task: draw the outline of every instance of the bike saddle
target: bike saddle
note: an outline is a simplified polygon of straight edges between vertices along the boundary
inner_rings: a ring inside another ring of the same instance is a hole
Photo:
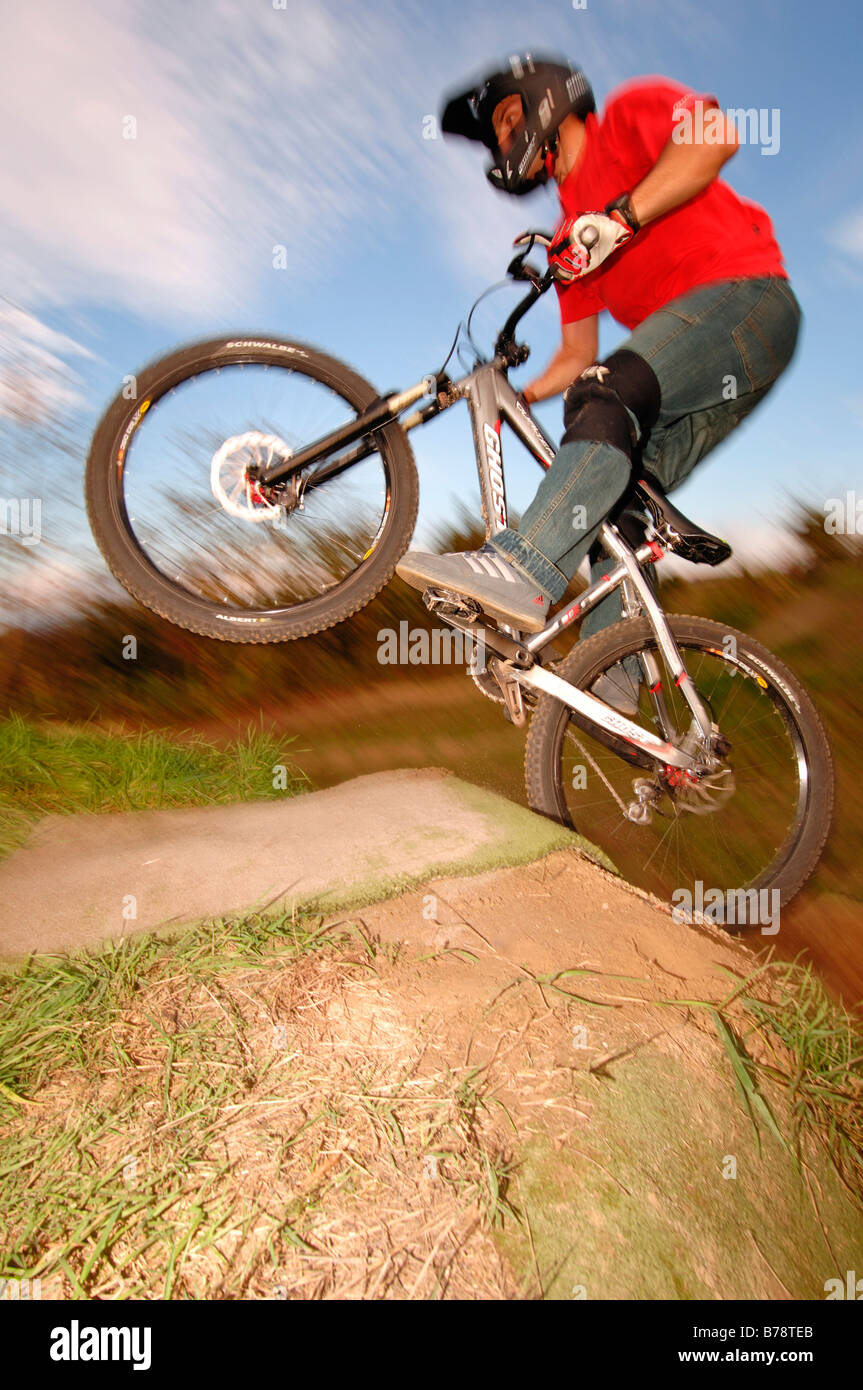
[[[657,536],[671,551],[694,563],[702,563],[714,566],[719,565],[732,555],[732,549],[727,542],[711,534],[691,521],[671,503],[655,479],[642,473],[637,482],[636,491],[648,509]]]

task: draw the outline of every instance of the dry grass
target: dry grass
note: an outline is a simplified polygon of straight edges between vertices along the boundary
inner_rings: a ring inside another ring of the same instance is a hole
[[[521,1192],[520,1162],[531,1140],[581,1159],[627,1197],[590,1120],[599,1095],[644,1047],[680,1056],[693,1077],[717,1075],[715,1016],[724,1020],[728,1055],[757,1131],[765,1120],[766,1096],[808,1173],[813,1143],[822,1143],[852,1190],[859,1174],[859,1034],[827,1004],[809,976],[767,967],[735,982],[725,1000],[659,997],[648,978],[600,973],[580,959],[568,969],[543,974],[489,948],[483,956],[446,944],[429,954],[372,936],[364,923],[253,917],[205,925],[170,942],[143,935],[101,952],[38,962],[0,979],[0,1277],[41,1279],[43,1297],[118,1299],[533,1299],[555,1287],[555,1259],[533,1234],[551,1195],[532,1207]],[[516,1276],[502,1251],[530,1251]],[[573,1034],[589,1021],[592,1047],[583,1050]]]
[[[511,1157],[486,1095],[492,1085],[487,1069],[428,1066],[427,1043],[389,1006],[386,979],[395,964],[368,939],[349,929],[334,932],[299,931],[287,959],[260,958],[253,968],[178,970],[165,949],[136,973],[134,989],[82,1021],[74,1044],[27,1097],[25,1085],[5,1090],[3,1273],[42,1279],[43,1296],[107,1298],[504,1298],[518,1295],[487,1233],[512,1210],[508,1197]]]

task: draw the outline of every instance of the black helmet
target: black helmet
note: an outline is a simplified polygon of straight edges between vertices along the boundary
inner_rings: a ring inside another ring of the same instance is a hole
[[[443,132],[482,142],[493,153],[494,161],[487,171],[487,177],[494,187],[513,194],[523,194],[548,181],[547,169],[532,179],[525,176],[539,153],[546,148],[556,149],[558,128],[567,115],[574,114],[581,119],[596,109],[592,90],[581,70],[564,61],[536,59],[527,54],[510,58],[508,68],[490,74],[468,89],[450,98],[444,108],[441,120]],[[515,127],[509,151],[504,155],[498,146],[492,122],[492,114],[500,101],[513,94],[522,98],[523,120]]]

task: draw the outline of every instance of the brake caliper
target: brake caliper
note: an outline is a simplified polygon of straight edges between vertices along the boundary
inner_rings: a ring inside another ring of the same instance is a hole
[[[674,789],[698,787],[700,779],[690,768],[681,768],[667,765],[665,771],[665,779],[669,786]]]

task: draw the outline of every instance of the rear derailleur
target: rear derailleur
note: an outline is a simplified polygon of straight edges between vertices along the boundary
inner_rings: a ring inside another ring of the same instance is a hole
[[[650,825],[654,813],[665,815],[659,804],[665,794],[669,795],[677,810],[699,815],[712,814],[723,807],[735,791],[734,771],[725,758],[731,750],[731,743],[716,730],[705,745],[702,739],[687,735],[680,746],[685,751],[690,751],[701,763],[703,770],[699,771],[669,766],[652,778],[638,778],[633,781],[634,800],[630,802],[625,813],[627,819],[635,824]],[[694,746],[695,741],[699,745],[697,753]]]

